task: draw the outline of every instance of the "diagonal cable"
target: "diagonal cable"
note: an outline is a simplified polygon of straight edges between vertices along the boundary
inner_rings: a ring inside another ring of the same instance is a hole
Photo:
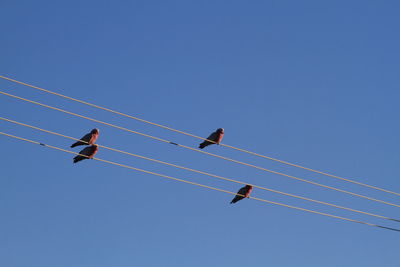
[[[374,198],[355,193],[345,190],[330,186],[324,185],[319,183],[304,179],[294,176],[271,170],[251,164],[236,160],[197,149],[160,138],[150,135],[142,133],[123,127],[92,118],[75,113],[62,109],[51,106],[31,100],[0,91],[0,94],[6,95],[15,98],[37,105],[58,111],[75,116],[105,125],[129,132],[137,134],[143,136],[166,143],[172,144],[181,147],[204,154],[229,161],[239,164],[257,169],[271,173],[287,177],[296,180],[311,184],[343,193],[355,196],[377,202],[396,207],[400,207],[400,205]]]
[[[216,178],[223,180],[240,184],[244,185],[248,184],[260,189],[267,191],[300,199],[337,208],[350,211],[359,213],[384,219],[393,221],[400,222],[400,220],[395,219],[384,216],[362,211],[338,205],[305,197],[276,190],[252,184],[229,178],[190,168],[181,166],[174,164],[151,158],[109,147],[102,145],[98,145],[99,147],[116,152],[136,157],[150,161],[189,171]],[[47,130],[31,125],[19,122],[6,118],[0,117],[1,120],[37,130],[54,135],[55,135],[76,141],[80,141],[89,144],[85,141],[62,134]]]
[[[357,223],[389,230],[396,231],[400,232],[400,229],[393,228],[374,224],[362,221],[334,215],[313,210],[303,208],[282,203],[267,200],[255,197],[248,197],[248,198],[267,203],[282,206],[289,208],[303,211],[316,214],[347,221]],[[205,188],[234,195],[246,196],[239,194],[229,191],[222,189],[201,184],[170,176],[153,172],[122,164],[98,158],[92,158],[95,160],[110,164],[117,166],[122,167],[141,172],[154,175],[181,182]],[[46,144],[36,141],[20,137],[2,132],[0,132],[1,135],[7,136],[16,139],[36,144],[57,150],[76,155],[87,156],[81,154],[50,145]]]
[[[149,124],[165,129],[182,134],[196,138],[202,140],[206,140],[213,143],[217,143],[215,141],[206,139],[196,135],[179,130],[163,125],[146,120],[127,114],[104,107],[85,101],[81,100],[71,97],[49,90],[36,86],[16,80],[11,78],[0,75],[0,78],[38,90],[80,103],[99,109],[103,110],[126,117]],[[342,177],[324,172],[285,161],[250,151],[226,144],[220,143],[220,145],[226,147],[243,152],[249,154],[260,157],[294,167],[300,168],[309,171],[344,181],[363,186],[377,190],[396,195],[400,196],[400,193],[364,183]]]

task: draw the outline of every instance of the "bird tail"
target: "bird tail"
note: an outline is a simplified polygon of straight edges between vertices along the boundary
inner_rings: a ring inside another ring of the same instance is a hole
[[[73,163],[76,163],[82,160],[84,158],[82,158],[78,156],[77,156],[73,158]]]
[[[77,146],[78,144],[78,142],[77,142],[73,144],[69,147],[73,148]]]
[[[206,146],[205,143],[201,143],[199,146],[200,149],[202,149]]]

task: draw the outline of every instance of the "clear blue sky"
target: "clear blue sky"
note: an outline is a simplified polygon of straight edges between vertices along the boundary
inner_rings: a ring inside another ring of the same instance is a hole
[[[399,1],[39,1],[19,1],[3,0],[0,4],[0,24],[2,28],[0,47],[0,74],[79,98],[205,137],[219,126],[225,128],[225,143],[400,192],[399,135],[399,80],[400,44]],[[326,267],[349,266],[386,267],[399,266],[399,233],[347,222],[248,200],[229,205],[232,196],[93,161],[85,161],[72,165],[72,155],[0,136],[2,170],[0,180],[0,265],[10,267],[195,266],[283,266]],[[395,218],[400,218],[399,209],[360,199],[220,160],[9,98],[0,96],[0,111],[3,116],[76,137],[97,126],[101,131],[98,143],[256,184]],[[2,90],[194,147],[198,145],[197,140],[38,92],[1,79],[0,84]],[[206,150],[329,185],[398,203],[400,198],[238,153],[223,147],[211,146]],[[234,191],[240,186],[100,149],[99,157]],[[302,201],[254,189],[254,196],[393,227],[400,225],[374,218]],[[1,130],[65,148],[69,148],[71,141],[0,121]]]

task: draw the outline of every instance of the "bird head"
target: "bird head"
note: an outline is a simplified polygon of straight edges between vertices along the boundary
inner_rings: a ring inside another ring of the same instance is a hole
[[[99,134],[99,130],[96,128],[92,130],[91,133],[92,134]]]
[[[92,144],[89,148],[93,150],[97,150],[98,149],[98,145],[96,144]]]
[[[224,133],[224,129],[222,128],[218,128],[217,131],[219,133]]]

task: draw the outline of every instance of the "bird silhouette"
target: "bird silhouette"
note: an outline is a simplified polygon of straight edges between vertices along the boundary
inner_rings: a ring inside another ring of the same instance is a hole
[[[81,155],[76,155],[73,159],[73,163],[76,163],[85,159],[92,159],[94,156],[98,151],[98,146],[96,145],[92,145],[86,147],[78,153]]]
[[[77,146],[86,145],[91,145],[95,143],[99,135],[99,130],[97,129],[93,129],[91,132],[83,136],[81,139],[70,146],[72,148]]]
[[[221,142],[224,135],[224,129],[222,128],[218,128],[216,131],[209,135],[211,136],[207,137],[208,140],[204,140],[199,146],[200,149],[202,149],[205,147],[217,143],[215,144],[219,144]],[[208,141],[209,140],[211,141]],[[212,141],[214,142],[211,142]]]
[[[230,203],[231,204],[235,203],[249,196],[253,188],[253,186],[249,185],[247,185],[239,189],[236,196],[234,197]]]

